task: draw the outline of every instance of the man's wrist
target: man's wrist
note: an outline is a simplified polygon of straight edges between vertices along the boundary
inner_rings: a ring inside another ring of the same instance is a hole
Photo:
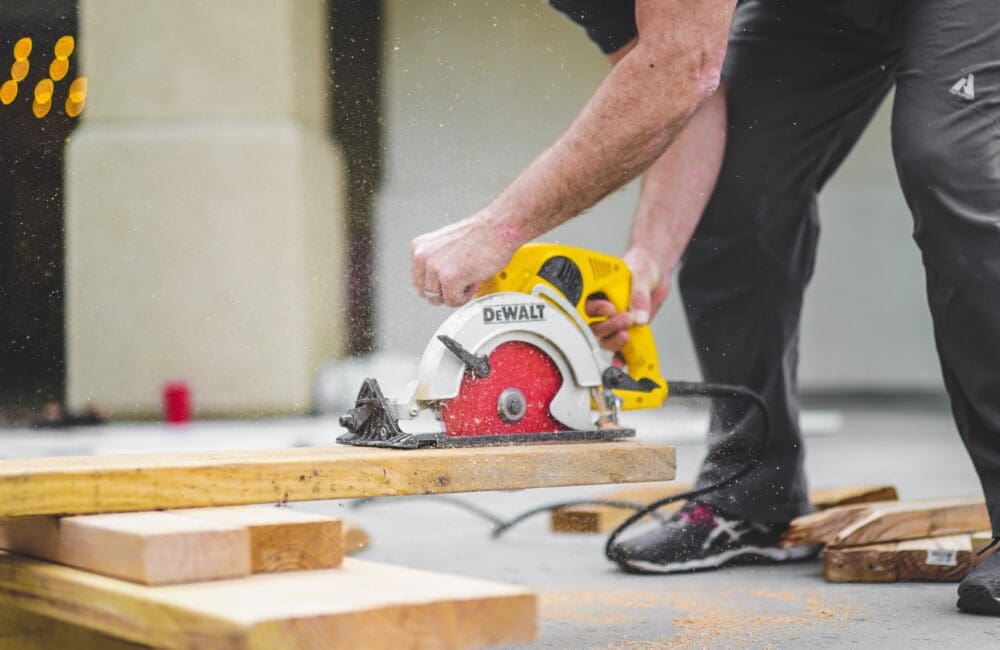
[[[500,212],[492,205],[478,212],[474,217],[485,230],[490,233],[491,237],[500,244],[500,248],[511,255],[524,244],[530,241],[532,237],[525,225],[512,215]]]

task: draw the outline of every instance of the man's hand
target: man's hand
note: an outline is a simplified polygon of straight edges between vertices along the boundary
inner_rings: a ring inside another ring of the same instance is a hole
[[[643,248],[632,247],[623,258],[632,273],[632,290],[628,312],[618,312],[613,304],[606,300],[589,300],[586,304],[587,313],[592,316],[606,316],[605,320],[592,325],[591,328],[601,347],[607,350],[617,352],[628,342],[627,328],[633,325],[647,325],[657,312],[669,293],[670,281],[657,264],[652,254]]]
[[[418,237],[411,243],[411,282],[419,295],[435,305],[461,306],[473,297],[480,283],[490,278],[505,267],[518,247],[522,243],[515,233],[496,227],[484,213],[479,213],[471,217]]]

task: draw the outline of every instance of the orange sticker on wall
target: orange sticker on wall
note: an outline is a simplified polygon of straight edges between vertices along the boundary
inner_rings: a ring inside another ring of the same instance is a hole
[[[45,117],[49,112],[51,108],[51,101],[40,105],[38,102],[34,102],[32,107],[34,115],[39,119]]]
[[[20,82],[24,80],[28,73],[30,68],[30,63],[26,60],[16,60],[11,67],[11,78],[16,82]]]
[[[16,42],[13,50],[15,61],[25,61],[30,56],[33,45],[31,37],[23,37]]]
[[[17,95],[18,89],[18,83],[12,80],[6,80],[0,87],[0,102],[4,105],[8,105],[13,102]]]
[[[73,53],[75,46],[75,41],[73,37],[69,35],[67,35],[60,38],[56,43],[54,49],[54,53],[57,59],[66,59]]]
[[[49,70],[49,77],[55,81],[61,81],[67,74],[69,67],[69,62],[65,59],[56,58],[50,63]]]

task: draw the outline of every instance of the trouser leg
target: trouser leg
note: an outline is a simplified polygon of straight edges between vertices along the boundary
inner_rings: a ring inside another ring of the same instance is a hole
[[[938,352],[956,424],[982,482],[995,533],[1000,533],[1000,4],[995,0],[911,0],[907,5],[893,119],[893,144],[900,180],[914,219],[914,238],[921,249]]]
[[[818,232],[816,194],[849,151],[888,90],[897,53],[873,16],[833,13],[793,3],[743,2],[737,14],[724,73],[729,105],[729,128],[726,152],[718,185],[687,251],[679,279],[688,321],[705,380],[745,385],[762,394],[770,410],[771,434],[759,467],[737,485],[702,499],[726,512],[761,522],[784,522],[808,510],[796,395],[797,344],[803,292],[812,272]],[[759,418],[744,406],[716,401],[708,452],[699,480],[701,486],[731,474],[746,463],[759,437]],[[736,435],[721,434],[735,426]]]

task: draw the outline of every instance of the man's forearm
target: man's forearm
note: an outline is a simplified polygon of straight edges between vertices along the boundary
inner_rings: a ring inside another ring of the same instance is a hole
[[[725,149],[727,118],[724,87],[720,87],[716,93],[702,105],[673,143],[649,168],[643,176],[640,197],[630,237],[630,248],[645,248],[657,263],[664,277],[668,277],[676,266],[690,240],[714,188]]]
[[[733,0],[707,0],[696,2],[685,0],[637,2],[637,21],[640,27],[640,43],[616,65],[567,132],[508,187],[480,214],[507,243],[516,246],[540,235],[585,210],[644,171],[674,141],[692,115],[716,88],[734,6]],[[643,32],[653,35],[643,43]]]

